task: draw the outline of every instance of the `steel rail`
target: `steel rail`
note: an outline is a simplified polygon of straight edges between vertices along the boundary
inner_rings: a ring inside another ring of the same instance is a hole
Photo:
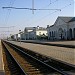
[[[3,41],[3,44],[7,50],[8,52],[14,60],[19,67],[21,71],[24,75],[29,75],[27,74],[26,73],[20,65],[13,56],[7,48],[4,43]]]
[[[42,61],[34,57],[27,53],[26,53],[22,50],[16,47],[12,44],[10,43],[11,46],[19,51],[25,55],[26,55],[39,62],[45,65],[50,68],[63,75],[70,75],[62,70],[60,70],[50,65],[49,65]]]

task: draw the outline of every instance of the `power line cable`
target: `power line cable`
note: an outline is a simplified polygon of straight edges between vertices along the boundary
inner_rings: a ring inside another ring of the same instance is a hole
[[[60,0],[55,0],[54,2],[53,0],[49,2],[49,4],[41,8],[46,8],[55,3],[59,1]],[[40,13],[39,10],[34,14],[37,14]],[[31,18],[34,18],[34,15],[29,19],[31,20]],[[29,20],[27,20],[28,22],[29,24]],[[36,16],[38,15],[35,15],[35,17]],[[60,11],[61,11],[61,10],[60,9]]]
[[[56,11],[53,12],[47,15],[46,15],[38,20],[38,21],[33,22],[35,23],[30,23],[33,24],[43,20],[44,18],[48,17],[53,14],[57,12],[60,12],[56,10]],[[75,3],[74,1],[73,3],[69,3],[69,4],[59,9],[62,9],[59,11],[61,11],[66,8],[70,6]]]
[[[53,1],[49,1],[51,2],[47,5],[41,8],[46,8],[55,3],[59,1],[60,0],[54,0],[56,1],[51,0]],[[37,14],[40,13],[39,10],[34,14]],[[33,14],[30,18],[31,21],[31,17],[32,18],[33,20],[34,16]],[[29,24],[29,19],[27,21],[26,19],[26,23],[28,21]],[[35,17],[36,16],[38,15],[35,15]]]
[[[58,1],[60,0],[56,0],[54,1],[49,1],[51,2],[47,5],[41,8],[45,8],[44,9],[57,2]],[[35,14],[41,13],[39,11],[41,10],[39,10],[35,13]],[[32,18],[34,18],[34,15],[32,15],[32,17],[30,17],[30,21],[31,19]],[[28,21],[29,24],[29,18],[27,21],[26,19],[26,23]],[[60,9],[57,10],[60,11]],[[38,15],[35,15],[35,17],[36,16]],[[26,7],[26,9],[27,9],[27,8]],[[32,9],[31,8],[31,10],[32,10]],[[34,8],[34,10],[35,10],[35,9]],[[53,10],[53,9],[52,8],[52,10]]]
[[[10,26],[8,27],[0,27],[1,28],[12,28],[16,26]]]
[[[11,13],[11,9],[8,9],[7,14],[6,13],[4,24],[7,25],[8,25],[8,21]],[[5,29],[9,30],[5,32],[8,32],[8,36],[10,31],[9,28],[14,28],[14,26],[10,26],[8,27],[0,27],[0,29],[3,28],[1,29]],[[10,0],[8,7],[9,6],[13,6],[15,1],[17,0]],[[3,30],[3,32],[4,32],[4,31]],[[2,33],[2,32],[1,31],[1,33]]]
[[[54,0],[56,1],[51,2],[53,1],[50,1],[50,4],[42,8],[45,8],[43,9],[34,9],[34,7],[32,8],[22,8],[10,7],[1,7],[4,9],[21,9],[32,10],[54,10],[52,11],[56,10],[60,11],[60,9],[44,9],[46,8],[52,4],[58,1],[59,0]],[[35,2],[31,2],[33,3]],[[35,4],[33,4],[33,5],[34,5]],[[32,16],[32,18],[33,18],[33,17]]]
[[[1,7],[4,9],[10,9],[8,8],[13,9],[23,9],[34,10],[56,10],[60,11],[60,9],[40,9],[34,8],[36,9],[30,8],[23,8],[11,7]]]
[[[71,5],[73,4],[70,4],[61,8],[61,11],[66,8],[70,6]],[[59,12],[60,11],[54,11],[54,12],[49,15]],[[44,18],[48,17],[50,16],[48,15]],[[44,19],[43,17],[42,21]]]
[[[57,2],[59,0],[54,0],[56,1],[50,1],[50,3],[45,7],[47,7]]]
[[[8,22],[11,11],[11,9],[8,9],[8,13],[6,14],[5,21],[6,26],[7,25],[7,21]],[[15,1],[15,0],[12,1],[11,0],[8,6],[10,7],[13,6],[13,5]]]

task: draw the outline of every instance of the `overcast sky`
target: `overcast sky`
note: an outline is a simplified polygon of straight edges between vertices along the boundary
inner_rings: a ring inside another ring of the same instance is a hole
[[[54,24],[55,21],[58,16],[74,16],[74,5],[75,1],[73,0],[34,0],[34,8],[39,9],[61,9],[61,11],[57,10],[34,10],[34,14],[33,15],[32,10],[24,9],[4,9],[1,7],[9,7],[24,8],[32,8],[32,0],[0,0],[0,33],[0,37],[9,36],[7,35],[12,34],[16,33],[15,34],[19,32],[19,30],[24,30],[25,27],[33,27],[37,26],[46,27],[47,25],[51,25]],[[9,27],[7,28],[1,28],[2,27]]]

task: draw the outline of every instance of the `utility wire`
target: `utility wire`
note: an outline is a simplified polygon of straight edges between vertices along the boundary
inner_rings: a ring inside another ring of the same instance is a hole
[[[11,9],[8,9],[8,13],[6,14],[5,21],[6,26],[11,12]],[[10,7],[13,6],[13,5],[15,1],[15,0],[12,1],[11,0],[8,6]]]
[[[49,6],[52,4],[53,4],[59,0],[52,1],[50,0],[50,1],[49,5],[46,5]]]
[[[32,8],[16,8],[16,7],[2,7],[4,10],[5,8],[10,9],[12,8],[12,9],[28,9],[28,10],[32,10],[32,13],[33,13],[33,10],[58,10],[58,11],[61,11],[60,9],[34,9],[34,7],[32,6]],[[49,5],[46,6],[42,8],[46,8],[58,1],[58,0],[56,0],[52,2],[51,0],[50,1]],[[33,3],[35,2],[32,2],[32,5],[34,5]],[[33,18],[34,16],[30,17]],[[36,13],[37,14],[39,11]],[[36,16],[36,15],[35,15]],[[28,20],[27,21],[28,21]]]
[[[47,15],[46,15],[38,20],[38,21],[33,22],[35,23],[30,23],[32,24],[36,23],[42,20],[47,17],[48,17],[53,14],[57,12],[60,12],[56,10],[56,11],[53,12]],[[59,9],[62,9],[59,11],[61,11],[66,8],[70,6],[75,3],[74,1],[73,3],[71,3]]]
[[[5,21],[4,22],[6,26],[8,24],[8,21],[11,13],[11,9],[8,9],[6,16],[5,16]],[[8,32],[8,36],[10,31],[9,28],[14,28],[14,26],[10,26],[10,27],[0,27],[0,30],[2,28],[2,29],[7,29],[7,31],[5,31],[5,32]],[[10,7],[13,6],[14,3],[16,0],[12,0],[12,1],[10,0],[10,2],[8,6]],[[3,31],[4,32],[4,31]],[[2,33],[2,32],[1,33]]]
[[[12,31],[0,31],[1,32],[14,32]]]
[[[60,0],[56,0],[54,1],[50,1],[49,4],[41,8],[46,8],[55,3]],[[36,13],[37,15],[39,13],[39,9]],[[30,21],[32,17],[33,18],[34,18],[34,14],[31,18],[30,16]],[[29,24],[29,20],[27,20],[28,22]],[[35,16],[37,16],[36,14]],[[61,10],[60,9],[60,11],[61,11]]]
[[[34,8],[36,9],[30,8],[23,8],[11,7],[1,7],[4,9],[23,9],[34,10],[59,10],[60,12],[60,9],[40,9]]]
[[[1,28],[11,28],[16,26],[10,26],[8,27],[0,27]]]
[[[48,16],[58,12],[60,11],[55,11],[51,13],[41,19],[42,20],[47,17],[50,17]],[[63,7],[62,7],[60,12],[64,9],[72,5],[71,3],[67,5]],[[40,20],[39,19],[39,21],[40,21]]]
[[[1,7],[4,9],[22,9],[35,10],[61,10],[59,9],[42,9],[34,8],[34,0],[32,0],[32,8],[23,8],[11,7],[12,6],[6,7]],[[45,8],[54,3],[58,1],[58,0],[53,1],[53,2],[50,0],[50,4],[45,7],[42,8]],[[34,11],[33,12],[34,14]]]
[[[50,4],[51,4],[51,0],[50,0]]]

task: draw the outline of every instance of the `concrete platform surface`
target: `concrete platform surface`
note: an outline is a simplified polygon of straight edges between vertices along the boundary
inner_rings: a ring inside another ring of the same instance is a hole
[[[4,75],[4,66],[3,59],[2,50],[1,43],[1,39],[0,41],[0,75]]]
[[[40,40],[22,40],[20,41],[32,42],[43,43],[56,44],[66,45],[70,45],[75,46],[75,40],[71,41],[52,41]]]
[[[9,42],[22,47],[28,49],[32,50],[33,51],[47,56],[50,57],[63,61],[73,65],[75,65],[75,49],[73,48],[57,47],[55,46],[50,46],[37,44],[30,43],[26,43],[20,42],[22,43],[13,41],[7,41]]]

